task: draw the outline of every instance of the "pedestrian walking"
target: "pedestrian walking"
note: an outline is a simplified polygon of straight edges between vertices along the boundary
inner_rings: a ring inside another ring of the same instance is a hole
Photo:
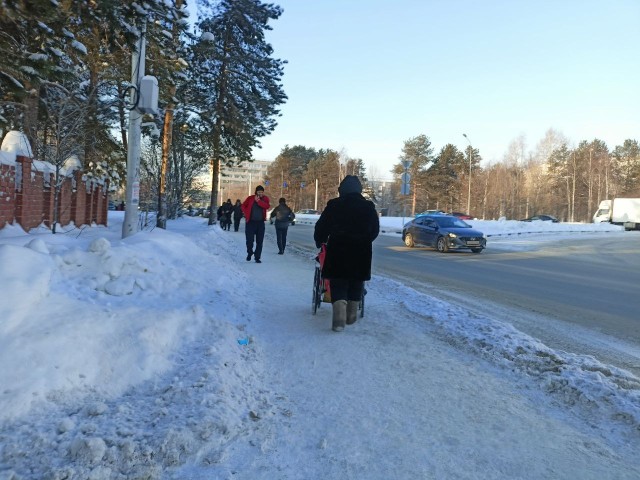
[[[242,205],[241,200],[237,199],[233,207],[233,215],[234,231],[238,233],[241,218],[243,218]]]
[[[227,199],[227,201],[222,205],[222,209],[223,213],[225,219],[223,229],[230,231],[232,221],[233,205],[231,202],[231,199]]]
[[[278,249],[278,254],[282,255],[284,253],[286,245],[287,233],[290,222],[294,220],[295,216],[294,212],[286,204],[285,198],[279,198],[279,204],[271,211],[270,218],[275,221],[275,226]]]
[[[226,218],[224,212],[224,203],[219,207],[218,208],[216,214],[221,227],[224,231],[226,228]]]
[[[379,219],[373,203],[362,196],[362,186],[358,176],[348,175],[342,180],[338,189],[339,197],[329,200],[315,226],[314,237],[317,248],[326,243],[326,254],[322,271],[323,277],[329,279],[332,305],[332,330],[339,332],[344,330],[345,326],[356,322],[358,306],[362,296],[365,281],[371,279],[372,243],[379,234]]]
[[[246,198],[242,205],[242,209],[245,220],[245,229],[247,253],[246,261],[250,261],[253,255],[256,263],[261,263],[261,256],[265,230],[266,213],[270,206],[269,198],[264,193],[264,188],[259,184],[255,190],[255,194]]]

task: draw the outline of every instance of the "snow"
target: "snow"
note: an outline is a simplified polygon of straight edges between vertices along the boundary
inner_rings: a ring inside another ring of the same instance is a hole
[[[73,40],[71,43],[72,46],[78,51],[86,55],[88,52],[86,46],[82,43],[76,40]]]
[[[289,246],[284,256],[277,255],[273,227],[267,227],[262,265],[245,261],[244,233],[226,232],[198,217],[170,221],[167,231],[155,228],[121,240],[123,212],[109,212],[110,227],[66,228],[55,236],[42,227],[27,233],[12,224],[0,230],[0,479],[417,479],[640,479],[640,380],[628,372],[586,356],[554,350],[505,323],[481,317],[377,274],[367,285],[366,315],[340,335],[330,331],[330,306],[324,303],[314,317],[309,307],[315,254]],[[536,242],[571,235],[609,235],[622,229],[611,225],[477,220],[468,222],[489,235],[489,248],[524,250]],[[381,217],[382,234],[395,235],[405,219]],[[318,217],[298,215],[297,223],[313,223]]]
[[[29,140],[26,135],[18,131],[8,131],[1,143],[0,151],[8,153],[13,156],[13,160],[15,163],[15,156],[33,157]]]

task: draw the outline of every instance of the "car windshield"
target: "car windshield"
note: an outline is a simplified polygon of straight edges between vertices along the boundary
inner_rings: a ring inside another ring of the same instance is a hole
[[[439,227],[446,228],[470,228],[470,225],[458,218],[452,217],[434,217]]]

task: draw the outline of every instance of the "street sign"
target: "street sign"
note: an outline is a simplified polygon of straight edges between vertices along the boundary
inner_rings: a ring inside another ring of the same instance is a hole
[[[403,183],[401,186],[401,194],[404,195],[409,195],[410,191],[410,185],[407,183]]]
[[[409,168],[411,166],[412,162],[411,160],[403,160],[402,163],[403,167],[405,170]]]
[[[411,176],[408,172],[405,172],[401,174],[401,179],[402,183],[408,184],[410,182]]]

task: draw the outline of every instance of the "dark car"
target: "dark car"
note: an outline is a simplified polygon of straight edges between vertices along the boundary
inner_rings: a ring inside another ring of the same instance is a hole
[[[536,221],[550,221],[554,223],[558,223],[558,219],[556,217],[549,215],[535,215],[531,217],[530,217],[520,220],[521,221],[527,222]]]
[[[440,252],[446,252],[450,250],[469,249],[474,253],[480,253],[486,246],[486,239],[482,232],[474,229],[464,221],[452,215],[441,215],[431,214],[417,217],[405,224],[402,233],[402,239],[407,247],[413,247],[418,244],[434,247]]]
[[[296,212],[295,213],[296,215],[300,214],[309,215],[320,215],[321,213],[320,211],[312,209],[303,209]]]

